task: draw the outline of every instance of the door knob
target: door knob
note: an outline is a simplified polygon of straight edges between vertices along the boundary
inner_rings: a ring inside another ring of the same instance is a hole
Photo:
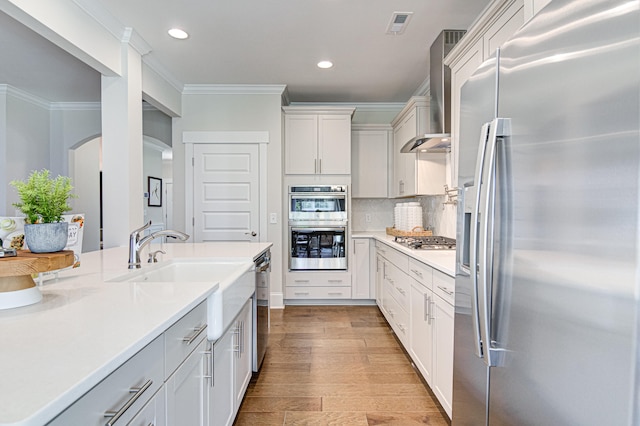
[[[245,235],[251,235],[253,237],[257,236],[257,233],[254,231],[250,231],[252,232],[245,232]]]

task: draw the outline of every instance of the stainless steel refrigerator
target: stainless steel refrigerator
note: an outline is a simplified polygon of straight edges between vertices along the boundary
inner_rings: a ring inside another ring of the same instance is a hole
[[[453,408],[452,425],[640,425],[639,375],[640,251],[639,243],[640,141],[640,8],[638,0],[553,0],[471,76],[462,88],[458,184],[461,189],[458,208]]]

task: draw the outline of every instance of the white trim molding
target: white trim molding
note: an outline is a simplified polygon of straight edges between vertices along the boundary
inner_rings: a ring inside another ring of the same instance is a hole
[[[255,143],[264,144],[269,143],[269,131],[183,131],[183,144],[206,143],[214,144],[219,143],[227,144],[232,143]]]
[[[218,95],[222,94],[227,95],[232,94],[236,95],[240,94],[253,95],[259,94],[272,95],[278,95],[282,96],[287,86],[282,84],[260,85],[256,85],[248,84],[244,85],[230,84],[185,84],[183,90],[183,95]]]

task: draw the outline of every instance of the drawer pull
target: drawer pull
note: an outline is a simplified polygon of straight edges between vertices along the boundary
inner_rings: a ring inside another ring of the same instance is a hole
[[[309,280],[303,280],[297,279],[293,281],[296,283],[309,283]]]
[[[193,333],[187,336],[183,337],[182,341],[188,345],[190,345],[198,336],[202,331],[206,329],[207,325],[205,324],[200,326],[193,329]]]
[[[133,395],[117,412],[109,411],[105,412],[104,417],[111,418],[106,424],[106,426],[113,426],[122,416],[142,395],[152,384],[153,382],[152,380],[148,380],[142,387],[138,388],[131,388],[129,392],[133,394]]]
[[[402,289],[398,287],[396,287],[396,290],[404,296],[406,296],[406,292]]]
[[[294,292],[294,295],[297,296],[306,296],[310,294],[307,292]]]
[[[445,287],[441,286],[437,286],[438,288],[448,295],[451,296],[455,293],[453,292],[455,291],[449,290]]]
[[[404,335],[405,332],[405,327],[404,329],[403,325],[398,323],[397,326]]]
[[[330,283],[341,283],[344,281],[341,279],[331,279],[327,281]]]
[[[331,296],[342,296],[342,292],[329,292],[328,295]]]
[[[423,278],[423,274],[419,271],[414,269],[411,269],[411,273],[412,271],[413,273],[421,278]]]

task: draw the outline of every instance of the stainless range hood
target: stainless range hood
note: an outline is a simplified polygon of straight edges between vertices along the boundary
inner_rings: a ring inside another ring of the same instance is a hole
[[[450,106],[451,82],[450,69],[443,64],[443,59],[467,31],[461,30],[443,30],[436,39],[430,49],[430,128],[433,133],[418,135],[404,145],[401,149],[401,153],[410,153],[420,151],[444,151],[450,149],[451,139],[450,131],[451,123],[451,110]]]

